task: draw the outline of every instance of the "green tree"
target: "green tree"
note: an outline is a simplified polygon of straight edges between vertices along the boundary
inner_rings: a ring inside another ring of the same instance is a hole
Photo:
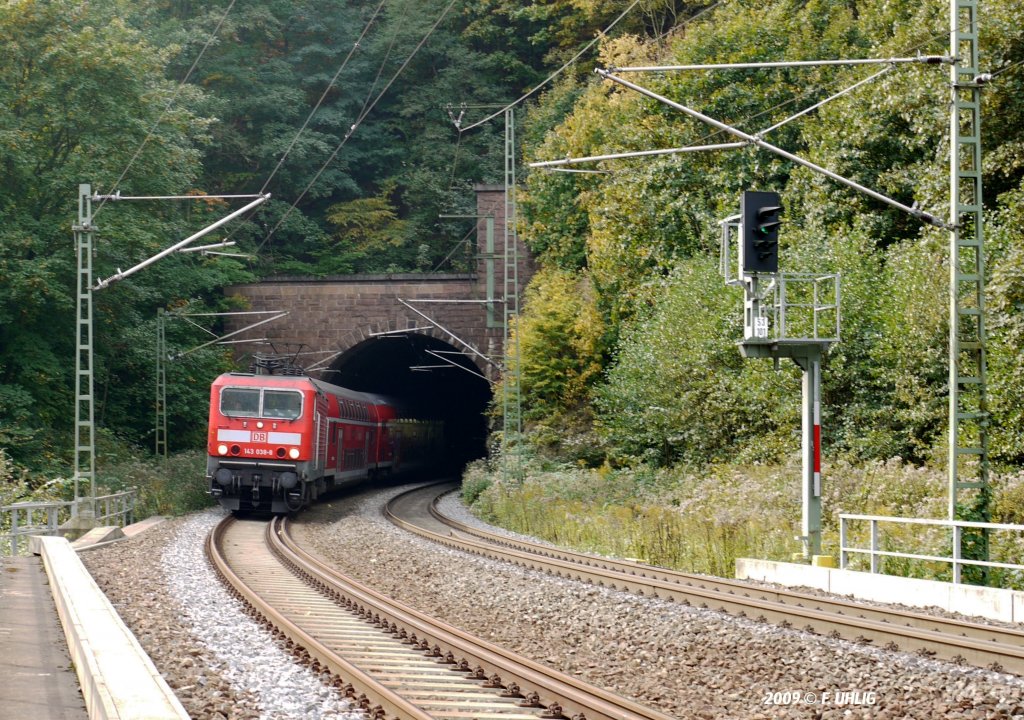
[[[589,400],[589,388],[597,378],[601,367],[603,329],[586,275],[550,268],[541,271],[532,281],[526,295],[526,309],[513,330],[519,342],[521,387],[529,418],[542,418],[573,410]]]
[[[94,191],[109,190],[125,170],[120,188],[128,194],[178,194],[195,187],[201,144],[206,141],[209,121],[191,110],[201,97],[198,89],[185,87],[179,93],[163,74],[174,47],[157,48],[132,27],[135,5],[117,0],[89,3],[20,1],[9,3],[0,14],[0,40],[6,52],[0,71],[0,141],[5,182],[0,187],[0,437],[16,460],[32,468],[66,469],[73,411],[75,250],[69,225],[76,219],[78,183],[91,183]],[[151,418],[153,384],[147,381],[146,401],[126,402],[143,373],[133,369],[126,350],[142,352],[142,339],[131,334],[153,318],[157,307],[181,297],[204,293],[244,274],[200,259],[178,256],[96,295],[95,328],[97,413],[116,434],[140,441],[146,438],[145,419]],[[95,204],[97,225],[95,273],[102,278],[152,255],[220,211],[220,206],[182,208],[165,204]]]
[[[725,285],[710,261],[696,258],[681,263],[677,270],[658,283],[657,300],[648,311],[628,322],[606,382],[596,391],[597,423],[617,461],[638,460],[660,465],[684,464],[701,465],[711,461],[750,460],[777,460],[784,452],[793,450],[799,424],[799,382],[795,366],[786,366],[784,374],[774,373],[768,363],[745,361],[734,346],[742,318],[739,295]]]
[[[793,420],[788,398],[773,398],[760,376],[734,366],[739,354],[724,351],[695,357],[694,343],[726,341],[721,329],[705,328],[696,336],[663,320],[666,289],[716,251],[717,220],[736,212],[743,188],[783,192],[782,270],[843,273],[843,337],[825,360],[825,427],[829,452],[929,462],[945,442],[948,326],[946,257],[948,236],[905,213],[763,151],[751,149],[605,162],[589,166],[605,174],[530,173],[523,205],[523,236],[547,267],[588,268],[614,360],[598,401],[599,419],[618,452],[664,462],[723,458],[717,437],[727,438],[742,452],[753,446],[747,425],[780,439]],[[601,62],[607,66],[935,54],[946,54],[948,7],[938,3],[851,3],[814,0],[810,2],[722,3],[698,21],[659,41],[644,37],[604,42]],[[948,204],[948,162],[942,159],[948,123],[946,71],[924,64],[898,67],[879,80],[800,119],[765,132],[765,139],[900,201],[942,216]],[[571,89],[568,82],[542,97],[526,155],[537,160],[722,142],[733,139],[612,83],[594,81]],[[631,78],[659,93],[751,133],[765,131],[801,109],[866,77],[874,68],[827,68],[647,74]],[[1018,256],[1015,209],[1000,212],[991,249],[993,326],[990,356],[994,443],[1004,458],[1020,458],[1017,376]],[[996,0],[981,18],[991,67],[1009,69],[986,100],[986,180],[1014,209],[1022,174],[1019,125],[1002,120],[1018,115],[1021,75],[1013,64],[1023,55],[1020,7]],[[702,386],[680,410],[665,387],[700,384],[690,376],[699,365],[722,385]],[[657,349],[673,382],[660,385],[645,342]],[[679,304],[675,310],[690,317],[708,310]],[[666,353],[675,347],[683,370],[675,370]],[[689,288],[710,303],[713,287]],[[561,122],[554,111],[568,101],[574,104]],[[718,437],[702,435],[701,422],[720,430]],[[643,407],[673,408],[668,414],[645,413]],[[739,307],[709,306],[737,317]],[[789,444],[768,441],[769,454]],[[987,206],[996,210],[995,194],[986,194]]]
[[[386,197],[378,196],[334,205],[328,209],[327,219],[335,228],[332,244],[318,253],[317,270],[325,274],[336,274],[356,272],[387,272],[390,266],[408,267],[415,262],[409,255],[414,251],[409,245],[408,222],[398,219],[395,209]]]

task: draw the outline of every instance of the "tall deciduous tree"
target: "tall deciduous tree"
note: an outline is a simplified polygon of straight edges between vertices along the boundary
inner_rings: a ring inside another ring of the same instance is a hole
[[[126,168],[120,187],[128,194],[177,194],[192,189],[199,167],[199,144],[206,140],[209,122],[189,110],[200,94],[187,86],[178,93],[163,73],[173,48],[158,49],[131,26],[134,4],[117,0],[90,2],[18,0],[0,10],[0,42],[6,53],[0,68],[0,157],[4,178],[0,192],[0,440],[18,460],[36,467],[60,467],[61,452],[69,446],[73,408],[75,250],[70,227],[77,217],[78,184],[90,183],[95,191],[110,190]],[[208,267],[196,259],[171,258],[158,268],[96,295],[96,385],[98,418],[118,434],[141,440],[145,437],[152,407],[152,352],[148,354],[145,371],[130,371],[130,355],[144,351],[136,330],[152,322],[157,307],[189,294],[205,292],[239,274]],[[128,267],[170,244],[219,208],[193,208],[186,212],[166,205],[107,204],[97,217],[95,276],[110,276],[116,267]]]
[[[925,462],[940,454],[947,420],[948,270],[948,235],[884,204],[760,150],[750,149],[601,163],[592,167],[606,174],[531,173],[524,200],[524,237],[548,266],[588,268],[611,338],[622,337],[598,394],[598,420],[619,452],[663,462],[722,459],[721,438],[729,438],[739,453],[786,449],[786,427],[792,425],[792,398],[781,389],[763,393],[765,379],[747,369],[737,372],[735,352],[709,354],[706,347],[738,339],[736,328],[707,322],[704,313],[741,312],[715,303],[710,284],[721,282],[702,258],[716,253],[717,220],[735,213],[743,189],[779,190],[783,195],[782,270],[843,273],[843,338],[825,361],[824,426],[831,452]],[[833,68],[637,74],[638,83],[750,133],[765,131],[766,139],[898,200],[943,216],[948,203],[948,85],[944,67],[923,64],[897,67],[885,77],[794,122],[767,130],[797,111],[866,77],[874,68]],[[661,43],[645,38],[604,43],[602,61],[608,66],[907,56],[948,52],[948,6],[938,2],[721,2],[697,24],[681,28]],[[993,459],[1021,457],[1017,354],[1019,237],[1020,125],[1004,120],[1019,115],[1024,13],[1016,2],[991,0],[982,14],[983,69],[1000,70],[984,104],[987,204],[995,221],[989,257],[992,332],[990,358]],[[531,160],[724,142],[733,139],[612,83],[593,82],[575,94],[574,106],[562,122],[554,122],[546,103],[561,104],[571,95],[564,90],[549,93],[536,113],[541,131],[529,131]],[[781,442],[762,444],[760,432],[774,433]],[[685,286],[695,297],[670,299]],[[722,430],[708,436],[698,423]]]

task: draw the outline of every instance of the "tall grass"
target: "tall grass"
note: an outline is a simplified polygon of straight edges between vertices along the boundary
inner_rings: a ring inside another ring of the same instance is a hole
[[[530,475],[523,483],[504,484],[495,479],[479,494],[472,508],[480,515],[510,529],[583,550],[639,560],[656,565],[704,573],[732,575],[735,557],[745,555],[786,557],[800,547],[794,539],[799,521],[799,497],[781,482],[781,473],[762,471],[761,487],[769,492],[758,501],[751,501],[742,475],[725,467],[710,475],[688,474],[677,471],[588,470],[564,468]],[[476,489],[480,483],[481,466],[472,466],[467,474],[468,483]]]
[[[198,451],[188,451],[174,454],[165,460],[148,456],[128,458],[108,467],[98,474],[98,484],[111,492],[118,492],[132,487],[136,488],[138,494],[137,517],[142,518],[154,515],[177,515],[211,506],[213,502],[207,493],[205,474],[206,455]]]
[[[479,516],[507,528],[585,551],[637,559],[647,563],[688,571],[732,577],[737,557],[788,560],[803,548],[799,540],[801,511],[799,462],[795,460],[783,466],[716,466],[700,472],[685,469],[545,467],[528,461],[523,482],[502,483],[501,474],[482,462],[470,465],[464,478],[464,497]],[[838,555],[840,513],[929,518],[943,518],[946,511],[946,476],[942,470],[914,467],[897,459],[860,466],[837,462],[823,469],[823,553]],[[918,526],[887,525],[882,534],[882,549],[943,556],[950,555],[950,538],[946,529],[923,530]],[[1024,517],[1024,474],[993,477],[994,521],[1019,523]],[[949,564],[888,558],[884,570],[890,574],[950,579]],[[992,534],[991,559],[1020,563],[1024,560],[1024,537],[1019,533]],[[992,574],[991,583],[1020,587],[1023,579],[1006,572]],[[867,523],[851,527],[850,539],[867,548]]]

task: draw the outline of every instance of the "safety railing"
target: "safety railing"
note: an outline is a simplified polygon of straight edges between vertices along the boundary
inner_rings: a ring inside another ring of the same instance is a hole
[[[882,573],[882,559],[890,557],[921,561],[951,564],[953,583],[961,583],[963,567],[1000,568],[1024,573],[1024,565],[1020,564],[965,558],[962,554],[964,532],[970,530],[1024,532],[1024,525],[898,517],[840,514],[840,569],[848,569],[850,554],[864,554],[870,557],[870,572]],[[951,551],[949,555],[919,554],[882,548],[880,523],[926,526],[933,528],[944,528],[949,530],[942,542],[948,542]],[[854,547],[849,545],[852,522],[868,522],[868,547]]]
[[[117,525],[123,527],[134,522],[137,494],[134,488],[119,493],[96,497],[93,501],[87,498],[80,499],[77,512],[74,501],[22,502],[0,507],[0,554],[18,555],[27,552],[29,537],[33,535],[55,536],[60,534],[60,526],[76,515],[91,515],[97,525]]]
[[[774,340],[791,342],[816,341],[838,342],[840,333],[840,275],[833,274],[778,273],[764,290],[770,297],[770,303],[767,307],[770,331],[768,337]]]
[[[137,492],[135,487],[122,492],[104,496],[96,497],[93,512],[98,525],[111,525],[115,524],[121,527],[131,524],[135,521],[135,513],[137,498]]]
[[[71,517],[72,502],[22,502],[0,507],[0,528],[7,528],[7,533],[0,535],[0,554],[19,555],[27,551],[28,539],[30,535],[57,535],[59,526]]]

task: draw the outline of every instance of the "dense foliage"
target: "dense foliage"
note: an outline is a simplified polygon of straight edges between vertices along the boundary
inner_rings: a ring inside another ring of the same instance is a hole
[[[6,51],[0,72],[0,147],[4,180],[0,187],[0,442],[14,462],[50,475],[65,474],[70,463],[73,406],[75,250],[70,227],[76,218],[79,184],[88,183],[94,192],[130,195],[203,195],[271,192],[274,198],[257,212],[208,238],[231,237],[250,261],[177,254],[95,295],[97,423],[100,429],[99,465],[115,465],[128,445],[153,446],[155,316],[160,309],[200,313],[232,309],[223,298],[223,286],[265,275],[467,269],[475,261],[468,252],[454,252],[474,223],[440,216],[473,212],[472,184],[501,182],[504,167],[503,126],[497,121],[460,134],[455,121],[465,127],[525,92],[623,10],[618,2],[516,2],[261,0],[253,2],[14,0],[0,8],[0,42]],[[96,202],[95,273],[98,279],[132,266],[239,206],[211,199],[197,202]],[[187,355],[167,366],[171,450],[201,445],[209,379],[228,364],[224,352],[206,351]],[[208,340],[209,317],[168,320],[168,348],[180,352]],[[641,32],[663,29],[675,5],[658,0],[624,18],[621,28]],[[585,73],[592,54],[569,73]]]
[[[899,457],[919,464],[941,459],[946,440],[948,329],[948,234],[766,151],[748,148],[596,162],[581,166],[601,173],[532,172],[526,180],[523,235],[544,264],[572,274],[595,307],[604,342],[590,345],[591,354],[560,363],[604,369],[587,375],[587,392],[596,413],[592,441],[612,463],[665,465],[780,460],[799,448],[799,370],[787,362],[775,373],[768,361],[741,360],[734,343],[741,337],[742,294],[726,287],[717,267],[718,220],[737,212],[742,189],[779,190],[785,203],[780,269],[789,272],[839,272],[842,276],[842,341],[831,348],[824,366],[823,426],[827,454],[863,460]],[[626,37],[603,43],[602,64],[609,67],[948,54],[948,3],[791,1],[769,3],[725,2],[664,38]],[[872,82],[808,115],[765,132],[764,139],[899,201],[944,216],[948,213],[948,73],[944,65],[897,65]],[[997,74],[986,94],[983,115],[987,225],[989,363],[992,458],[1000,464],[1022,462],[1021,304],[1021,143],[1024,139],[1019,90],[1024,82],[1024,11],[1018,3],[989,0],[981,8],[983,70]],[[613,82],[567,80],[551,90],[531,112],[537,124],[525,155],[540,160],[727,142],[731,137]],[[619,74],[661,95],[751,133],[771,128],[791,115],[879,71],[879,67],[819,68]],[[544,349],[523,345],[524,390],[529,408],[548,408],[542,427],[576,414],[579,394],[557,407],[535,388],[549,388],[558,378]],[[546,306],[527,303],[526,326],[549,314]],[[531,293],[542,298],[553,275],[540,274]],[[549,111],[573,103],[566,116]]]
[[[53,472],[66,473],[73,415],[76,255],[70,227],[77,217],[79,183],[91,183],[94,189],[111,188],[124,168],[130,168],[126,190],[140,194],[178,194],[195,189],[212,120],[197,109],[201,91],[188,87],[178,91],[165,72],[176,47],[161,47],[125,20],[133,16],[132,2],[81,3],[57,1],[8,3],[0,13],[0,41],[6,52],[0,72],[0,138],[4,179],[0,191],[0,440],[17,462]],[[154,345],[156,308],[185,304],[190,299],[212,294],[226,283],[252,277],[237,264],[171,257],[149,272],[95,295],[95,318],[97,422],[116,436],[151,442],[153,383]],[[96,204],[96,277],[109,277],[117,267],[129,268],[223,211],[220,203],[180,204]],[[195,416],[207,393],[205,379],[221,362],[217,355],[197,355],[171,368],[172,395],[181,411],[171,421],[172,434],[180,444],[197,442]],[[178,328],[168,332],[179,343],[194,343],[197,334]]]
[[[672,0],[488,0],[470,3],[445,0],[193,2],[189,0],[13,0],[0,9],[0,164],[0,444],[16,464],[61,475],[68,468],[73,407],[75,254],[71,234],[80,183],[130,196],[273,192],[273,200],[225,231],[252,260],[176,255],[95,295],[97,417],[109,463],[124,455],[122,443],[152,444],[154,318],[159,308],[204,312],[229,309],[222,287],[264,275],[465,269],[475,260],[455,250],[473,221],[440,217],[472,213],[472,185],[503,180],[504,151],[501,119],[461,131],[547,78],[628,8],[617,28],[525,104],[516,122],[524,161],[726,142],[725,134],[589,72],[597,66],[946,54],[948,6],[938,0],[726,0],[709,4]],[[774,189],[784,195],[783,270],[842,273],[842,338],[825,360],[823,413],[827,453],[854,461],[933,461],[946,441],[947,236],[900,212],[754,147],[593,163],[586,174],[521,170],[521,233],[541,263],[517,329],[527,425],[543,452],[586,465],[704,465],[726,461],[773,462],[790,455],[798,443],[799,374],[793,365],[742,360],[735,348],[741,317],[740,296],[716,274],[718,220],[736,212],[742,189]],[[773,125],[879,70],[876,66],[631,74],[632,80],[904,202],[946,215],[948,88],[944,65],[896,66],[874,81],[790,123]],[[992,457],[1006,466],[1024,463],[1024,256],[1019,229],[1024,225],[1024,8],[1011,0],[984,0],[981,12],[982,70],[994,73],[984,104]],[[96,275],[109,278],[238,206],[210,199],[201,202],[96,203]],[[168,365],[172,449],[201,443],[208,382],[228,361],[220,352],[205,350]],[[168,345],[182,351],[210,337],[188,321],[171,320]]]

